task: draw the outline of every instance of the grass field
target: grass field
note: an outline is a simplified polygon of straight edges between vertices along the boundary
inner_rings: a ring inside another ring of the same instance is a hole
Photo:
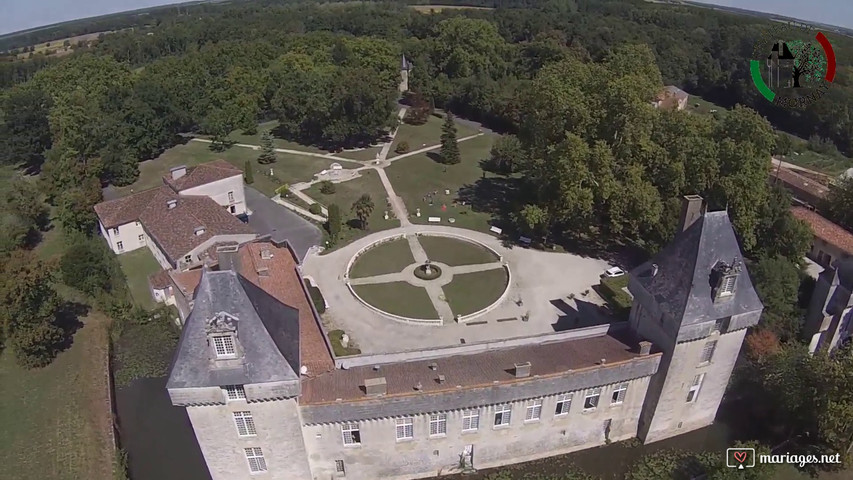
[[[354,263],[349,273],[349,278],[361,278],[399,272],[405,267],[414,263],[415,261],[408,242],[407,238],[398,238],[373,247],[360,255]]]
[[[416,126],[403,123],[400,125],[388,156],[389,159],[398,155],[395,151],[398,144],[404,141],[408,143],[410,151],[418,150],[425,147],[439,144],[444,120],[433,115],[430,115],[428,120],[425,124]],[[457,123],[457,138],[462,138],[477,133],[474,129]]]
[[[478,311],[492,304],[503,294],[508,282],[508,275],[505,268],[496,269],[458,275],[454,275],[452,281],[443,287],[444,293],[447,301],[455,315],[467,315]]]
[[[72,346],[57,357],[52,364],[42,369],[24,370],[16,365],[12,354],[8,349],[0,355],[0,422],[3,426],[3,433],[0,437],[0,463],[3,467],[0,478],[57,480],[94,479],[112,478],[111,414],[108,407],[106,367],[108,351],[107,318],[97,313],[91,313],[81,320],[85,325],[74,334]]]
[[[247,159],[251,162],[254,175],[254,182],[252,186],[267,195],[272,196],[276,188],[283,184],[290,184],[311,180],[316,173],[328,168],[334,161],[321,158],[290,154],[278,153],[276,162],[269,165],[262,165],[257,162],[258,152],[247,148],[234,146],[222,152],[211,151],[208,143],[198,142],[191,142],[169,149],[156,159],[140,163],[139,167],[140,173],[139,179],[132,185],[114,189],[122,196],[162,185],[162,176],[168,174],[170,168],[181,165],[192,166],[222,158],[242,170]],[[340,162],[344,168],[358,167],[358,164]],[[270,167],[275,172],[275,179],[269,176]]]
[[[483,171],[479,161],[488,158],[494,136],[484,135],[459,144],[462,162],[456,165],[444,165],[438,163],[427,154],[421,154],[403,159],[386,168],[386,172],[397,194],[402,197],[413,223],[428,223],[428,216],[442,217],[442,224],[448,224],[448,218],[455,218],[454,226],[481,231],[488,231],[492,215],[484,211],[474,211],[471,205],[472,201],[476,204],[493,202],[498,193],[488,191],[488,182],[482,179],[496,177]],[[439,193],[432,198],[433,206],[429,206],[429,200],[424,199],[425,195],[434,191]],[[416,217],[417,209],[421,210],[421,217]],[[450,190],[450,194],[446,195],[444,190]],[[461,205],[462,200],[466,202],[465,206]]]
[[[342,229],[338,245],[344,245],[360,237],[383,230],[399,227],[400,223],[393,215],[391,208],[387,206],[387,195],[375,170],[369,169],[360,172],[361,176],[355,179],[342,183],[336,184],[336,193],[329,195],[325,195],[320,192],[320,185],[316,184],[303,192],[327,207],[332,204],[336,204],[341,208],[343,220],[345,224]],[[366,193],[370,196],[374,205],[374,209],[368,220],[368,230],[360,230],[356,217],[352,211],[352,205],[361,195]],[[389,220],[384,220],[384,211],[389,211]]]
[[[162,269],[148,248],[141,248],[131,252],[125,253],[117,257],[126,278],[128,286],[135,303],[145,308],[150,309],[157,306],[149,290],[148,277]]]
[[[417,287],[405,282],[395,282],[390,283],[361,285],[352,285],[355,292],[366,302],[388,313],[418,319],[439,319],[425,288]]]
[[[431,261],[439,262],[452,266],[468,265],[495,262],[499,260],[497,256],[482,246],[472,243],[448,237],[422,235],[417,238]]]

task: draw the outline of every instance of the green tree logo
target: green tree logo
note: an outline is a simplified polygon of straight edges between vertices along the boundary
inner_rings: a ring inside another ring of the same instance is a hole
[[[793,88],[803,88],[801,82],[807,85],[815,85],[821,82],[826,73],[827,63],[823,50],[820,46],[812,43],[798,40],[792,41],[787,44],[794,56],[792,72],[793,84]]]

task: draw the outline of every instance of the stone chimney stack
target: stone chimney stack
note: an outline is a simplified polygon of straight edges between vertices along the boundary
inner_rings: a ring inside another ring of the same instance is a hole
[[[649,355],[652,345],[652,343],[647,341],[640,341],[639,344],[639,354],[642,355]]]
[[[703,206],[704,202],[702,197],[698,195],[688,195],[683,197],[682,202],[682,207],[679,232],[682,232],[689,228],[694,222],[702,216],[703,212]]]

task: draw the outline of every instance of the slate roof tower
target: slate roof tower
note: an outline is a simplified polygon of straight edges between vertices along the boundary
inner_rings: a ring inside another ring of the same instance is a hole
[[[659,440],[710,425],[714,419],[742,344],[747,328],[758,323],[763,307],[749,277],[730,219],[726,211],[704,212],[702,197],[688,195],[683,201],[681,228],[674,240],[653,258],[630,273],[629,290],[635,296],[629,321],[633,330],[663,350],[661,365],[649,388],[640,421],[639,436],[646,443]]]

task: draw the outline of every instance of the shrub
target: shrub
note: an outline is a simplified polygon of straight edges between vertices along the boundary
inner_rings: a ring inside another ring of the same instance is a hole
[[[336,192],[336,188],[335,184],[328,180],[320,182],[320,193],[327,195],[331,195]]]
[[[316,203],[310,205],[308,209],[310,213],[317,215],[319,215],[322,213],[322,209],[320,205]]]
[[[399,154],[401,154],[408,153],[410,148],[408,142],[404,141],[401,141],[395,148],[395,152]]]
[[[281,196],[287,196],[290,192],[288,183],[283,185],[275,189],[275,193]]]
[[[600,284],[601,290],[601,294],[614,310],[614,314],[618,317],[623,317],[627,318],[629,312],[632,304],[632,297],[622,289],[628,285],[628,275],[623,276],[614,278],[602,278]]]
[[[321,292],[318,288],[312,285],[307,281],[305,281],[305,286],[314,305],[317,312],[321,314],[325,312],[325,302]]]

